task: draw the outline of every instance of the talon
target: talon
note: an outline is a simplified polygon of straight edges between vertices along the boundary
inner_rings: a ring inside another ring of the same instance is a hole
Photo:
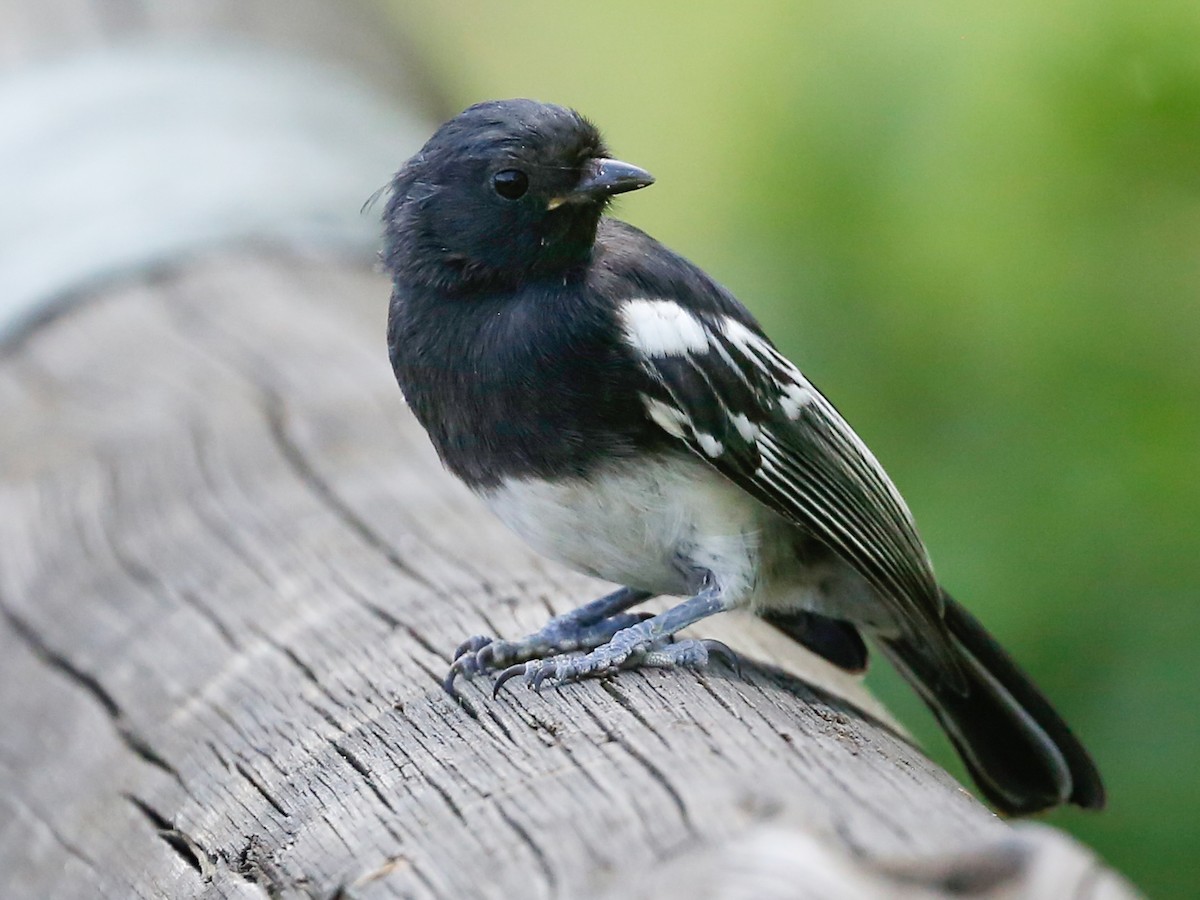
[[[525,674],[529,667],[529,663],[518,663],[503,670],[497,677],[493,685],[492,695],[494,700],[497,697],[505,683],[515,677]]]
[[[544,682],[553,675],[556,681],[562,681],[556,669],[553,674],[548,666],[543,665],[538,667],[531,675],[527,675],[527,681],[535,692],[540,692],[541,687]]]
[[[497,639],[489,642],[485,645],[479,648],[475,655],[476,664],[480,670],[490,669],[499,667],[518,658],[520,654],[513,652],[514,646],[511,642]]]
[[[734,651],[723,642],[713,639],[703,639],[701,643],[709,654],[717,656],[741,679],[742,671],[739,659]]]
[[[461,657],[468,653],[477,652],[486,646],[492,643],[494,639],[490,637],[480,635],[476,635],[469,638],[462,642],[455,650],[453,656],[453,660],[457,660]]]
[[[456,658],[451,665],[442,685],[443,689],[450,695],[457,698],[458,694],[454,687],[454,682],[460,674],[470,678],[479,671],[474,665],[474,657],[468,656],[462,656]]]

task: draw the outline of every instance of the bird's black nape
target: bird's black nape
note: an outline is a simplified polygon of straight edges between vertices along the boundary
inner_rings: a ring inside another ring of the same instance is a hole
[[[572,109],[525,99],[478,103],[444,124],[394,178],[386,211],[384,261],[398,282],[451,294],[511,287],[527,279],[560,275],[589,260],[602,211],[613,194],[645,186],[654,180],[645,171],[611,159],[598,129]]]

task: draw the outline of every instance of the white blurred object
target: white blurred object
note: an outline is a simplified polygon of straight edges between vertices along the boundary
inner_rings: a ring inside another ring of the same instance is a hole
[[[430,129],[347,72],[325,63],[237,45],[161,44],[128,46],[27,69],[0,85],[0,341],[43,313],[57,301],[119,273],[166,262],[190,250],[249,239],[271,244],[310,245],[370,254],[378,245],[378,210],[361,213],[362,205],[419,146]]]
[[[682,854],[631,885],[624,882],[604,898],[628,900],[686,897],[690,900],[950,900],[955,897],[988,900],[1137,900],[1141,896],[1126,880],[1103,864],[1090,850],[1057,829],[1034,823],[1020,823],[1003,839],[980,842],[976,848],[929,857],[890,861],[852,854],[840,841],[822,840],[810,833],[782,826],[762,825],[724,844]]]

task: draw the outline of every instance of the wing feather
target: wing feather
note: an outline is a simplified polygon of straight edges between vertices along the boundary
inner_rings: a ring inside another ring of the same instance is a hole
[[[856,568],[943,664],[949,680],[960,676],[942,617],[942,595],[927,554],[907,506],[877,460],[836,409],[766,337],[745,322],[718,312],[683,312],[681,306],[663,320],[687,322],[687,352],[655,353],[631,341],[650,383],[643,399],[660,407],[654,420],[684,445],[772,509],[815,535]],[[693,324],[700,324],[705,338],[701,342]],[[672,302],[638,300],[639,304]]]

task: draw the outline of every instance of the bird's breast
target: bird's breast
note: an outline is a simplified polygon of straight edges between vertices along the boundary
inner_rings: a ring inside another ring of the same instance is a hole
[[[477,491],[498,517],[540,553],[595,577],[661,594],[687,594],[695,589],[698,576],[711,571],[730,598],[749,600],[757,580],[766,509],[699,460],[665,454],[659,457],[620,461],[582,477],[561,479],[511,478],[494,487]]]
[[[537,294],[453,303],[410,299],[397,289],[390,315],[390,354],[395,374],[409,405],[429,435],[443,462],[472,488],[494,487],[507,478],[586,476],[610,459],[628,457],[633,451],[664,437],[650,426],[638,397],[638,370],[625,363],[609,330],[591,317],[577,294],[565,290],[559,297]]]

